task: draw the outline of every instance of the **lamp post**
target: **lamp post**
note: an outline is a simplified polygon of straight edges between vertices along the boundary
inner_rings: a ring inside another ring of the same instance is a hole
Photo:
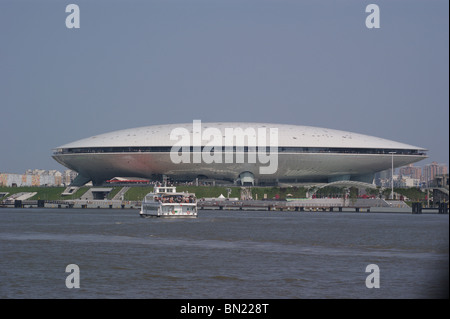
[[[391,199],[394,199],[394,184],[393,180],[394,166],[394,154],[396,154],[396,152],[389,152],[390,155],[391,153]]]

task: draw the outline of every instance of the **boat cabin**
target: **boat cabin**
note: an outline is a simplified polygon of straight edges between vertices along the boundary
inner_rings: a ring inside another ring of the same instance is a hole
[[[155,186],[154,189],[154,193],[176,193],[176,187],[172,187],[162,186],[161,187]]]
[[[146,202],[160,202],[165,204],[168,203],[196,203],[196,199],[195,194],[188,193],[184,192],[176,192],[176,187],[154,187],[153,193],[148,194],[144,197]]]

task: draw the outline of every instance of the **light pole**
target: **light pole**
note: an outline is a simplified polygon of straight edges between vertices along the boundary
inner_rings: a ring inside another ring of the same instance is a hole
[[[390,155],[391,153],[391,199],[394,199],[394,184],[393,180],[394,170],[394,154],[396,154],[396,152],[389,152]]]

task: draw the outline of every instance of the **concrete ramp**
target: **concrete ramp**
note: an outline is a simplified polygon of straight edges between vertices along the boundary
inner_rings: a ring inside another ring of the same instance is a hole
[[[7,198],[10,200],[26,200],[36,195],[38,193],[36,192],[20,192],[22,193],[17,193],[12,195],[9,197]]]
[[[108,194],[112,191],[112,188],[90,188],[87,192],[82,195],[81,198],[83,200],[102,200],[106,199]]]
[[[66,188],[61,194],[63,196],[68,196],[72,195],[77,192],[80,187],[72,186],[70,186]]]
[[[127,187],[123,187],[112,199],[113,200],[122,200],[122,199],[124,195],[130,188],[130,187],[125,186]]]
[[[396,200],[386,200],[387,204],[392,208],[410,208],[404,201]]]

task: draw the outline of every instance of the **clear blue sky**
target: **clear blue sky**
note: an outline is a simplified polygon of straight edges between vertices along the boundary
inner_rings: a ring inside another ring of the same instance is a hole
[[[64,169],[51,158],[52,148],[86,137],[115,130],[156,124],[183,123],[198,119],[204,121],[249,121],[308,125],[338,129],[376,136],[427,148],[430,158],[416,165],[423,165],[432,161],[449,164],[449,4],[448,0],[330,1],[246,0],[70,1],[21,1],[1,0],[0,8],[0,172],[21,173],[29,168]],[[379,5],[381,29],[366,29],[366,6],[371,3]],[[80,5],[80,29],[66,29],[66,4]]]

